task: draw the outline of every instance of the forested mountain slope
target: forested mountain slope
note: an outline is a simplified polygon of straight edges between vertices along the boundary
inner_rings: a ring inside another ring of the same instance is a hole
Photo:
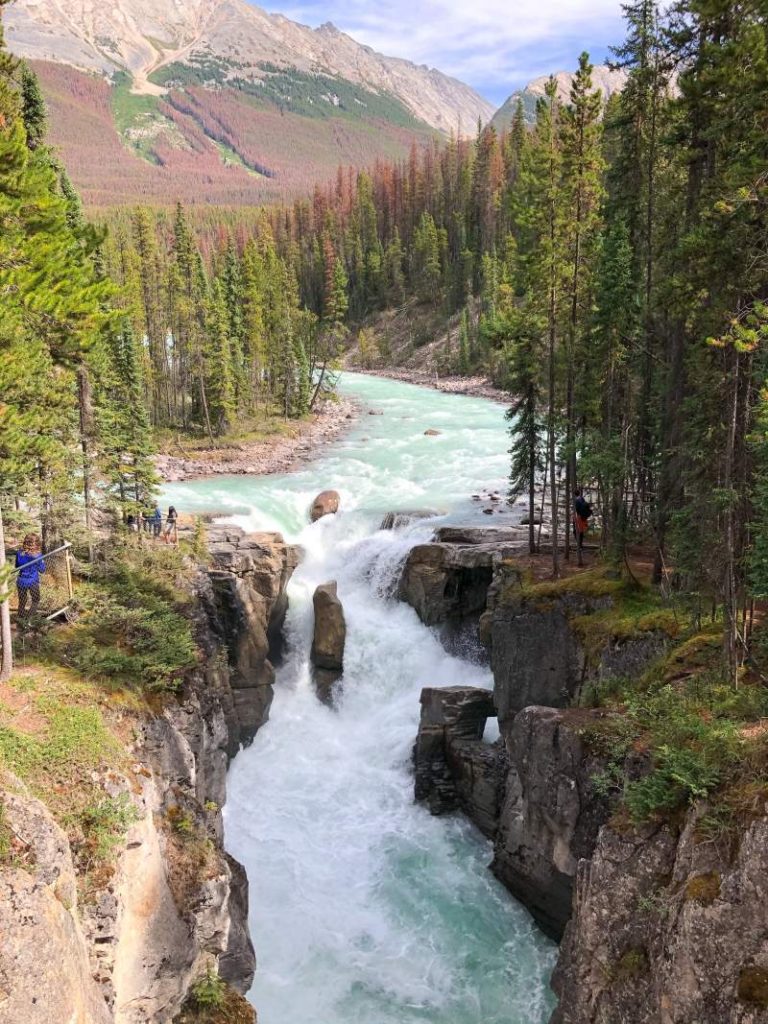
[[[193,200],[225,205],[268,202],[310,191],[314,182],[327,180],[339,164],[364,167],[379,159],[404,157],[413,143],[423,144],[434,132],[473,130],[478,120],[488,121],[493,107],[467,86],[435,70],[378,54],[328,24],[314,30],[239,0],[196,0],[187,4],[124,0],[102,7],[80,0],[19,0],[5,13],[8,44],[16,54],[33,59],[52,112],[52,137],[90,208],[138,200],[156,201]]]

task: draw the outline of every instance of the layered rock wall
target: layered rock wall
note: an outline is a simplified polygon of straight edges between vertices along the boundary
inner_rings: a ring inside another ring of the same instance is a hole
[[[4,777],[0,823],[12,832],[15,855],[0,865],[0,1024],[170,1024],[180,1012],[195,982],[213,968],[231,987],[230,1003],[239,1000],[237,1021],[256,1017],[238,994],[249,990],[256,965],[248,928],[248,882],[242,867],[224,852],[222,816],[228,763],[241,744],[249,742],[268,714],[278,636],[287,605],[285,589],[299,555],[276,535],[245,536],[241,531],[211,531],[212,570],[196,575],[193,608],[201,664],[187,676],[179,695],[168,695],[154,713],[137,714],[124,759],[133,768],[109,773],[97,780],[108,797],[122,801],[131,818],[108,875],[86,900],[80,899],[70,843],[45,806],[28,794],[18,780]]]

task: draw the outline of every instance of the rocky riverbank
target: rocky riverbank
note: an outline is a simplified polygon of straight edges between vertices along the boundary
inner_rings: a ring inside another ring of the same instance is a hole
[[[224,444],[220,447],[198,448],[188,454],[167,452],[156,455],[155,462],[157,470],[163,482],[176,482],[219,475],[262,475],[288,473],[318,456],[327,445],[347,429],[359,412],[359,405],[351,399],[337,396],[334,400],[325,401],[307,420],[299,422],[291,435],[276,435],[267,440],[231,445]]]
[[[481,376],[464,377],[456,375],[439,377],[435,374],[425,371],[400,368],[374,369],[362,369],[355,367],[362,373],[430,388],[449,394],[464,395],[485,398],[508,406],[512,398],[510,394],[496,387],[487,377]]]

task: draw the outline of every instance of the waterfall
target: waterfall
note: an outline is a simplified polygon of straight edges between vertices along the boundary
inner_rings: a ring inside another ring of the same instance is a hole
[[[232,765],[225,816],[227,847],[247,867],[251,894],[251,929],[260,965],[250,997],[264,1024],[545,1024],[554,1003],[547,987],[555,950],[489,872],[490,846],[461,817],[435,818],[414,803],[410,757],[418,723],[420,690],[427,685],[493,685],[488,668],[446,654],[435,632],[423,626],[412,609],[392,596],[399,569],[411,545],[429,540],[436,522],[474,521],[473,490],[503,485],[507,444],[502,409],[492,403],[432,393],[390,381],[354,378],[345,387],[384,409],[386,415],[364,423],[316,462],[290,477],[207,481],[168,489],[178,508],[228,500],[235,521],[251,529],[278,526],[304,547],[305,556],[290,585],[286,659],[278,672],[270,721]],[[316,699],[309,663],[314,588],[335,579],[348,623],[344,676],[334,709]],[[324,485],[342,492],[342,512],[306,526],[306,507]],[[383,511],[425,507],[441,508],[440,520],[415,520],[396,530],[379,530]],[[425,438],[424,429],[437,426],[442,436]]]

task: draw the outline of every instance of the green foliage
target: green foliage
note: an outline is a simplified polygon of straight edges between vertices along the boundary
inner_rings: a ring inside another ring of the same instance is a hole
[[[224,1005],[227,989],[226,984],[219,976],[215,969],[209,968],[205,975],[200,978],[193,986],[191,992],[194,1001],[200,1008],[219,1008]]]
[[[116,797],[102,796],[84,808],[74,817],[73,824],[79,825],[83,835],[83,847],[80,852],[81,858],[87,857],[91,866],[110,862],[115,852],[123,842],[129,829],[139,818],[137,809],[126,793]]]
[[[108,561],[96,566],[89,582],[82,585],[78,590],[82,613],[78,623],[49,634],[43,645],[48,657],[76,669],[87,678],[150,690],[173,690],[179,685],[185,671],[196,663],[196,651],[192,626],[184,613],[185,596],[174,586],[181,569],[174,550],[153,548],[148,554],[128,546],[111,551]]]

